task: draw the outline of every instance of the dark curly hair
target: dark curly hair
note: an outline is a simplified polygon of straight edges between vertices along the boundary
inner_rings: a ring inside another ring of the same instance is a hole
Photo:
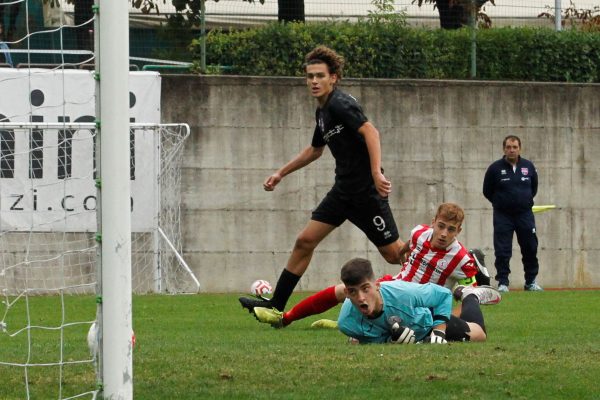
[[[329,74],[336,74],[338,81],[342,78],[344,62],[344,58],[332,49],[329,48],[323,45],[319,45],[306,55],[305,60],[304,69],[308,65],[325,63],[328,67]]]

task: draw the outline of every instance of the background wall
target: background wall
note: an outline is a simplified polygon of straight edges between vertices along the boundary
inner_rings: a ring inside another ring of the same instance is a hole
[[[522,155],[536,163],[540,179],[536,204],[556,204],[558,209],[536,215],[539,244],[540,273],[537,281],[544,287],[600,287],[599,251],[600,217],[600,85],[461,81],[343,80],[341,88],[356,97],[381,134],[385,175],[392,181],[393,192],[389,200],[403,240],[408,239],[411,228],[418,223],[429,223],[439,202],[454,201],[465,207],[466,219],[459,239],[468,247],[481,247],[487,255],[486,263],[493,274],[492,208],[481,193],[484,173],[490,163],[502,156],[502,139],[508,134],[517,134],[523,141]],[[309,219],[311,211],[333,184],[334,162],[329,152],[308,167],[284,178],[273,193],[262,190],[263,180],[310,143],[313,131],[315,102],[307,93],[303,79],[285,78],[163,76],[162,101],[162,122],[189,122],[192,132],[185,154],[183,202],[184,256],[201,281],[203,292],[247,292],[253,279],[268,279],[274,284],[289,255],[296,236]],[[317,290],[338,282],[339,268],[347,259],[357,256],[371,258],[379,273],[396,273],[400,267],[387,264],[359,230],[347,221],[319,246],[297,290]],[[522,289],[523,275],[520,251],[514,239],[511,286]]]

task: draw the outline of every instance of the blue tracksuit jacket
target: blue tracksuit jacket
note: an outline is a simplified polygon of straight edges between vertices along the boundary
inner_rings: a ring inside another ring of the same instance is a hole
[[[494,209],[507,213],[515,214],[530,210],[534,203],[533,199],[537,193],[538,183],[538,177],[536,169],[532,162],[526,159],[519,157],[514,173],[511,164],[503,158],[492,163],[487,170],[484,178],[483,189],[483,194],[492,204]]]

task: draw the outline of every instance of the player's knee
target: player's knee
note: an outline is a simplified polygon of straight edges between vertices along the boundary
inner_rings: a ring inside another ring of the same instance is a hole
[[[346,297],[344,289],[344,284],[339,284],[335,286],[335,294],[336,298],[339,303],[343,302]]]
[[[308,235],[302,233],[300,234],[299,234],[297,238],[294,246],[296,250],[303,251],[311,251],[315,249],[318,244],[318,241]]]
[[[466,333],[469,337],[470,342],[482,342],[486,341],[487,337],[486,333],[485,332],[481,326],[475,323],[470,322],[468,323],[470,331]]]

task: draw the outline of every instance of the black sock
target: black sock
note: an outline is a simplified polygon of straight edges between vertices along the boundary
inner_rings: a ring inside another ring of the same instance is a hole
[[[473,294],[472,294],[465,297],[462,301],[462,310],[460,316],[461,319],[467,322],[472,322],[477,324],[481,326],[484,332],[486,332],[484,322],[484,318],[480,308],[479,299]]]
[[[290,272],[286,269],[284,269],[281,274],[277,282],[271,301],[273,307],[280,311],[284,310],[288,300],[301,277]]]

